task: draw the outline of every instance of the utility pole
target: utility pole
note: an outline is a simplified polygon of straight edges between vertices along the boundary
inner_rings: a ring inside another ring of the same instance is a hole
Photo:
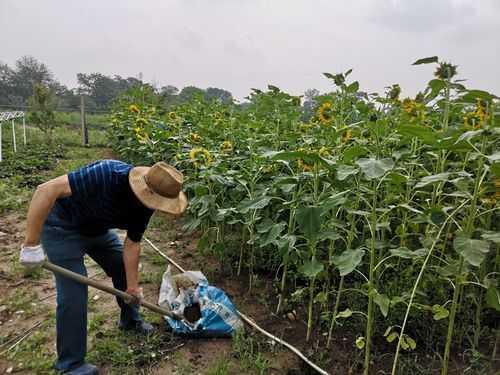
[[[88,131],[86,121],[85,108],[85,104],[84,95],[81,95],[81,117],[82,137],[82,145],[84,146],[88,146],[89,144],[88,135]]]

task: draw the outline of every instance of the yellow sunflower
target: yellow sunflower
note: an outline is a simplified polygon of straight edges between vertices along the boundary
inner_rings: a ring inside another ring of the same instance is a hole
[[[341,142],[343,143],[347,143],[352,137],[352,131],[350,130],[348,130],[344,132],[341,137]]]
[[[195,133],[190,133],[190,138],[192,143],[199,143],[201,140],[201,136],[199,134]]]
[[[204,148],[198,147],[196,148],[191,150],[189,153],[190,160],[197,169],[200,166],[206,166],[210,165],[213,160],[212,156],[209,151]]]
[[[172,121],[176,121],[177,119],[178,118],[176,113],[172,111],[168,113],[168,118]]]
[[[129,106],[129,111],[133,113],[139,113],[140,111],[137,105],[133,104]]]
[[[327,147],[324,146],[320,148],[318,152],[318,155],[322,157],[330,157],[331,155]]]
[[[333,104],[330,102],[325,102],[318,108],[317,113],[319,120],[322,124],[326,124],[330,122],[333,118]]]
[[[298,168],[302,170],[304,172],[310,172],[313,170],[313,166],[308,164],[302,159],[297,159],[297,164]],[[302,152],[307,151],[303,148],[300,148],[296,151]]]
[[[220,149],[222,153],[227,154],[231,153],[233,150],[233,145],[230,141],[226,140],[221,144]]]
[[[135,120],[135,124],[138,126],[144,126],[148,124],[148,122],[145,118],[139,117]]]

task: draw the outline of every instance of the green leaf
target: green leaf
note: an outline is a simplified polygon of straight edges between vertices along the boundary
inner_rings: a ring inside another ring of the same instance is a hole
[[[250,210],[254,210],[261,209],[267,206],[271,200],[272,199],[271,197],[263,196],[264,197],[260,197],[253,199],[246,199],[241,202],[238,206],[237,208],[239,212],[244,214],[248,212]]]
[[[410,349],[415,350],[416,348],[416,344],[415,340],[410,337],[405,335],[406,341],[409,346]]]
[[[281,222],[282,223],[277,223],[272,225],[268,231],[263,235],[261,236],[260,241],[260,247],[262,247],[266,246],[270,244],[276,240],[283,230],[285,228],[286,224]]]
[[[466,262],[474,266],[479,267],[484,260],[486,255],[490,251],[490,246],[488,242],[484,240],[478,240],[469,238],[462,233],[457,235],[453,243],[455,251],[460,255],[463,256]]]
[[[384,317],[387,317],[389,309],[390,304],[390,300],[387,295],[378,293],[378,291],[375,291],[375,294],[373,300],[379,307],[381,312]]]
[[[321,292],[317,294],[314,299],[314,303],[326,303],[328,299],[328,294],[325,292]]]
[[[486,302],[488,307],[500,312],[500,293],[498,289],[492,285],[487,289],[486,296]]]
[[[497,244],[500,244],[500,232],[487,231],[480,236],[485,240],[488,240],[493,242]]]
[[[406,340],[406,335],[403,335],[401,339],[401,348],[402,346],[403,350],[407,350],[409,349],[409,345]]]
[[[500,177],[500,162],[494,162],[490,167],[492,172],[496,177]]]
[[[399,337],[399,336],[398,332],[394,331],[393,332],[389,334],[386,338],[387,342],[391,343],[392,342],[397,338]]]
[[[428,86],[431,88],[431,92],[426,96],[426,100],[429,101],[437,97],[440,92],[446,87],[446,83],[443,80],[439,79],[434,79],[429,82]]]
[[[390,253],[394,256],[406,259],[414,259],[426,256],[428,252],[428,250],[424,248],[413,251],[405,247],[399,247],[401,248],[392,249],[391,248]]]
[[[297,209],[296,214],[297,221],[300,229],[304,234],[307,239],[311,241],[317,238],[318,235],[321,228],[321,218],[322,208],[315,206],[309,206]]]
[[[437,321],[443,319],[447,318],[449,315],[449,311],[444,307],[440,305],[436,304],[432,306],[433,319]]]
[[[314,257],[309,261],[305,262],[302,266],[299,267],[299,271],[307,277],[311,279],[316,277],[318,274],[324,270],[324,265],[318,261],[317,261],[315,257]]]
[[[487,157],[491,162],[495,162],[500,161],[500,152],[496,152],[491,155],[487,156]]]
[[[394,161],[389,158],[380,159],[370,158],[359,158],[356,162],[368,179],[380,178],[387,172],[392,169],[393,169],[394,165]]]
[[[355,268],[360,264],[365,253],[365,250],[361,249],[352,250],[348,249],[339,255],[332,256],[331,261],[334,265],[338,267],[340,275],[344,276],[354,271]]]
[[[408,125],[402,125],[397,128],[400,134],[411,137],[416,137],[424,143],[429,145],[433,145],[437,143],[436,135],[432,129],[427,127],[407,124]]]
[[[448,181],[448,179],[450,175],[450,173],[444,172],[445,173],[441,173],[433,175],[423,177],[415,186],[416,188],[420,188],[426,186],[426,185],[435,183]]]
[[[475,90],[468,90],[466,94],[461,98],[462,101],[471,103],[475,103],[477,99],[480,99],[490,101],[499,97],[482,90],[473,89]]]
[[[484,132],[483,130],[473,130],[465,132],[464,133],[460,135],[460,136],[455,143],[456,144],[462,141],[469,141],[473,138],[477,136],[478,136]]]
[[[341,156],[343,162],[348,163],[355,158],[360,156],[364,156],[368,154],[368,150],[365,148],[357,144],[354,144],[343,151]]]
[[[354,93],[358,91],[359,89],[359,83],[360,82],[356,81],[347,86],[346,91],[348,93]]]
[[[347,318],[351,317],[353,313],[352,312],[349,308],[346,309],[338,313],[335,318]]]
[[[356,347],[361,350],[364,348],[365,344],[365,338],[363,337],[358,337],[355,342]]]
[[[201,219],[199,218],[194,218],[194,217],[190,219],[189,218],[183,226],[182,230],[188,234],[192,233],[195,230],[201,225]]]
[[[341,181],[345,180],[349,176],[357,174],[359,170],[356,168],[352,166],[344,165],[339,165],[336,169],[336,176],[337,180]]]
[[[433,57],[428,57],[419,59],[412,64],[413,65],[417,65],[434,63],[438,63],[438,56],[431,56]]]

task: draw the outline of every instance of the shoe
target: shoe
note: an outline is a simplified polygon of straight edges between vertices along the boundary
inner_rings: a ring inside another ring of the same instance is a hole
[[[124,331],[129,331],[142,335],[149,335],[153,333],[154,331],[154,327],[150,324],[142,320],[138,320],[140,321],[133,321],[127,324],[120,323],[118,328]]]
[[[66,372],[65,373],[65,374],[72,375],[98,375],[99,371],[97,367],[93,365],[88,363],[84,363],[84,364],[70,371]]]

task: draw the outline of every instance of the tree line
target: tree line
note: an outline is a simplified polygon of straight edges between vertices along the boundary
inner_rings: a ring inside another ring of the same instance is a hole
[[[86,95],[86,107],[88,111],[108,111],[116,98],[126,91],[133,87],[146,84],[140,79],[133,77],[123,77],[119,75],[108,76],[100,73],[77,73],[78,88],[69,88],[57,80],[46,64],[42,63],[32,56],[24,56],[16,60],[13,67],[0,61],[0,109],[5,108],[19,109],[31,107],[36,88],[43,85],[49,91],[55,108],[70,111],[79,109],[80,103],[80,95]],[[160,87],[153,87],[154,91],[159,94],[167,107],[180,104],[190,100],[194,96],[202,96],[209,101],[215,99],[224,102],[230,102],[234,99],[230,91],[213,87],[204,89],[193,86],[188,86],[181,89],[171,85]]]

